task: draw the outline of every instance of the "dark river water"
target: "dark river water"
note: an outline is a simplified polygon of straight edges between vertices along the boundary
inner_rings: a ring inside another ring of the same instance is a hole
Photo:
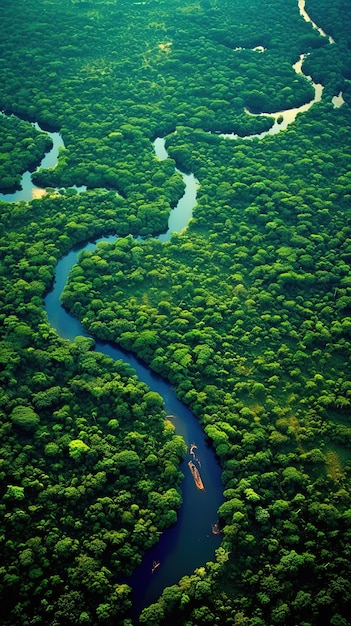
[[[143,607],[157,599],[165,587],[175,583],[183,576],[214,558],[215,549],[220,545],[221,536],[212,534],[212,525],[217,519],[217,510],[223,499],[220,466],[212,448],[208,446],[201,426],[191,411],[177,398],[171,385],[135,358],[133,354],[124,352],[112,343],[96,340],[95,349],[117,360],[122,359],[134,368],[140,380],[162,396],[166,413],[175,416],[170,419],[175,427],[175,432],[184,438],[188,447],[194,442],[197,446],[196,454],[201,463],[201,475],[205,488],[204,492],[197,489],[187,464],[191,457],[187,455],[180,468],[184,475],[181,486],[183,502],[178,514],[178,522],[163,533],[158,544],[146,552],[141,565],[127,582],[132,586],[134,610],[135,614],[139,613]],[[78,335],[89,336],[82,327],[78,319],[73,317],[61,307],[59,299],[71,268],[76,263],[81,250],[93,249],[96,244],[91,242],[84,246],[73,250],[57,264],[55,287],[45,298],[45,305],[50,323],[62,337],[72,341]],[[152,563],[159,560],[160,565],[152,575]],[[112,240],[110,236],[99,241]]]
[[[187,464],[191,457],[189,452],[179,469],[185,474],[181,486],[183,503],[178,513],[178,520],[174,526],[164,531],[159,542],[145,553],[141,565],[127,582],[131,585],[133,592],[133,614],[138,615],[143,607],[158,599],[165,587],[175,583],[183,576],[192,573],[194,569],[215,558],[215,549],[220,545],[221,537],[212,533],[212,524],[216,522],[218,506],[223,502],[221,470],[213,449],[208,445],[203,431],[198,421],[189,409],[177,398],[171,385],[153,372],[132,354],[121,350],[115,344],[96,340],[94,348],[116,360],[121,359],[132,366],[135,370],[139,379],[163,397],[166,414],[172,415],[171,420],[175,427],[175,432],[183,437],[188,447],[194,442],[197,447],[196,454],[201,464],[201,476],[205,487],[203,491],[197,489],[192,475]],[[76,336],[89,336],[78,319],[72,316],[61,306],[60,297],[73,265],[78,262],[80,251],[94,249],[99,241],[114,241],[116,237],[111,236],[79,245],[73,249],[57,263],[53,288],[45,297],[45,308],[51,325],[61,337],[73,341]],[[185,228],[192,216],[192,210],[196,203],[197,180],[192,174],[180,172],[185,184],[185,193],[171,213],[167,232],[159,236],[160,241],[167,241],[173,232],[180,232]],[[42,195],[44,191],[37,188],[32,182],[30,172],[26,172],[22,177],[20,190],[13,193],[0,195],[0,199],[8,201],[31,200]],[[59,148],[64,145],[61,136],[57,133],[48,133],[53,140],[53,147],[41,162],[40,167],[54,167],[57,162]],[[157,138],[154,143],[155,156],[160,160],[168,157],[163,138]],[[161,564],[152,574],[152,566],[155,560]],[[36,123],[36,129],[41,130]]]

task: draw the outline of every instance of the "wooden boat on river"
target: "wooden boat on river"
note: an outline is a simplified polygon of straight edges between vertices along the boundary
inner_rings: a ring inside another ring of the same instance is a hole
[[[204,485],[200,475],[199,471],[195,465],[192,461],[188,461],[188,466],[192,474],[196,487],[200,490],[204,490]]]
[[[160,561],[153,561],[152,569],[151,570],[152,575],[160,565]]]

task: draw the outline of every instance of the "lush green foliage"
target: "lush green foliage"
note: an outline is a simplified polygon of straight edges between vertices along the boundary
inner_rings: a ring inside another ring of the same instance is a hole
[[[74,244],[100,233],[118,232],[122,238],[83,255],[65,291],[64,302],[95,336],[117,340],[170,380],[199,417],[222,462],[226,501],[219,510],[224,539],[215,560],[165,592],[159,602],[143,611],[141,623],[163,624],[175,619],[179,624],[316,625],[346,626],[350,608],[350,328],[350,76],[350,10],[342,0],[307,0],[311,18],[336,40],[332,46],[298,15],[297,1],[221,0],[187,4],[174,0],[148,2],[17,2],[7,0],[0,9],[3,27],[0,103],[7,110],[61,130],[65,143],[56,168],[34,174],[40,185],[55,187],[86,184],[91,190],[82,194],[53,191],[32,203],[2,204],[1,274],[3,467],[1,472],[3,543],[2,592],[7,601],[3,624],[128,623],[129,587],[115,580],[138,564],[142,552],[173,519],[180,502],[178,462],[183,452],[183,443],[164,427],[161,399],[138,382],[126,366],[92,352],[88,339],[78,338],[74,344],[60,340],[47,324],[41,300],[51,281],[56,260]],[[312,98],[312,86],[290,66],[307,51],[306,72],[325,85],[323,99],[284,133],[262,140],[226,140],[206,131],[232,131],[244,136],[271,127],[270,118],[246,115],[243,107],[266,112],[296,106]],[[174,171],[174,163],[194,172],[200,183],[197,207],[189,229],[166,244],[151,239],[141,242],[125,235],[157,233],[165,228],[169,211],[182,193],[182,180]],[[14,127],[5,174],[29,137],[39,149],[32,162],[25,154],[19,168],[26,169],[49,144],[28,124],[1,117],[0,124]],[[161,163],[154,158],[151,139],[166,134],[170,158]],[[346,104],[334,109],[331,99],[342,88]]]

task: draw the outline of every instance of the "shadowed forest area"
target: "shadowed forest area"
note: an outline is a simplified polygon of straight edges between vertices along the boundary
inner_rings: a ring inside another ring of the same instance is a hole
[[[0,11],[3,35],[0,46],[0,189],[4,194],[20,187],[22,174],[30,169],[34,183],[47,192],[28,201],[0,201],[1,299],[1,561],[0,574],[3,626],[165,624],[259,626],[348,626],[351,607],[351,422],[350,352],[351,348],[351,115],[351,6],[344,0],[198,0],[3,0]],[[51,288],[58,260],[77,244],[111,233],[120,237],[82,254],[63,292],[62,302],[93,337],[114,342],[135,354],[174,386],[177,394],[198,418],[220,461],[225,500],[217,513],[222,542],[214,558],[169,588],[137,617],[132,614],[131,590],[127,579],[165,528],[175,523],[182,503],[180,463],[187,448],[166,417],[163,398],[140,382],[130,366],[93,350],[94,340],[86,336],[66,341],[49,325],[43,298]],[[163,243],[155,237],[166,230],[170,212],[183,194],[184,184],[179,170],[193,173],[198,181],[197,204],[187,229]],[[300,107],[314,98],[314,83],[323,85],[322,98],[286,128],[270,136],[274,113]],[[36,170],[51,144],[50,136],[32,124],[62,135],[57,166]],[[156,159],[152,141],[165,136],[168,159]],[[302,73],[292,68],[303,54]]]

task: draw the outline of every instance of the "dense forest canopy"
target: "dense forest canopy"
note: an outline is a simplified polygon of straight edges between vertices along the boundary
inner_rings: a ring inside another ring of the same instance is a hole
[[[199,419],[222,464],[225,501],[218,512],[223,541],[213,560],[165,590],[158,602],[144,609],[139,621],[146,624],[209,624],[241,624],[249,626],[348,626],[351,606],[350,559],[351,381],[350,377],[351,297],[350,58],[351,8],[344,0],[306,0],[305,10],[325,36],[300,14],[297,0],[144,0],[3,0],[0,12],[3,35],[0,42],[0,190],[18,189],[22,172],[36,167],[51,141],[31,123],[60,132],[64,142],[55,168],[34,171],[33,180],[48,193],[28,202],[1,202],[1,474],[1,541],[3,558],[0,573],[4,625],[131,624],[131,593],[126,578],[166,527],[174,523],[181,503],[179,464],[186,446],[165,417],[162,398],[138,381],[131,367],[93,351],[93,340],[78,336],[74,342],[61,339],[49,324],[42,299],[52,284],[57,260],[76,244],[103,234],[118,233],[119,239],[83,254],[64,291],[63,302],[95,337],[111,340],[132,351],[170,382]],[[174,167],[193,172],[199,182],[197,204],[188,228],[165,244],[150,236],[166,230],[168,215],[183,193],[183,180]],[[271,114],[312,101],[315,89],[306,76],[323,85],[322,99],[280,133],[260,139],[247,137],[272,128]],[[157,136],[165,136],[169,158],[159,161],[151,143]],[[292,67],[305,54],[302,75]],[[336,106],[333,98],[341,92],[343,104]],[[87,190],[77,194],[74,186],[86,185]],[[234,140],[221,136],[228,132],[240,136]]]

